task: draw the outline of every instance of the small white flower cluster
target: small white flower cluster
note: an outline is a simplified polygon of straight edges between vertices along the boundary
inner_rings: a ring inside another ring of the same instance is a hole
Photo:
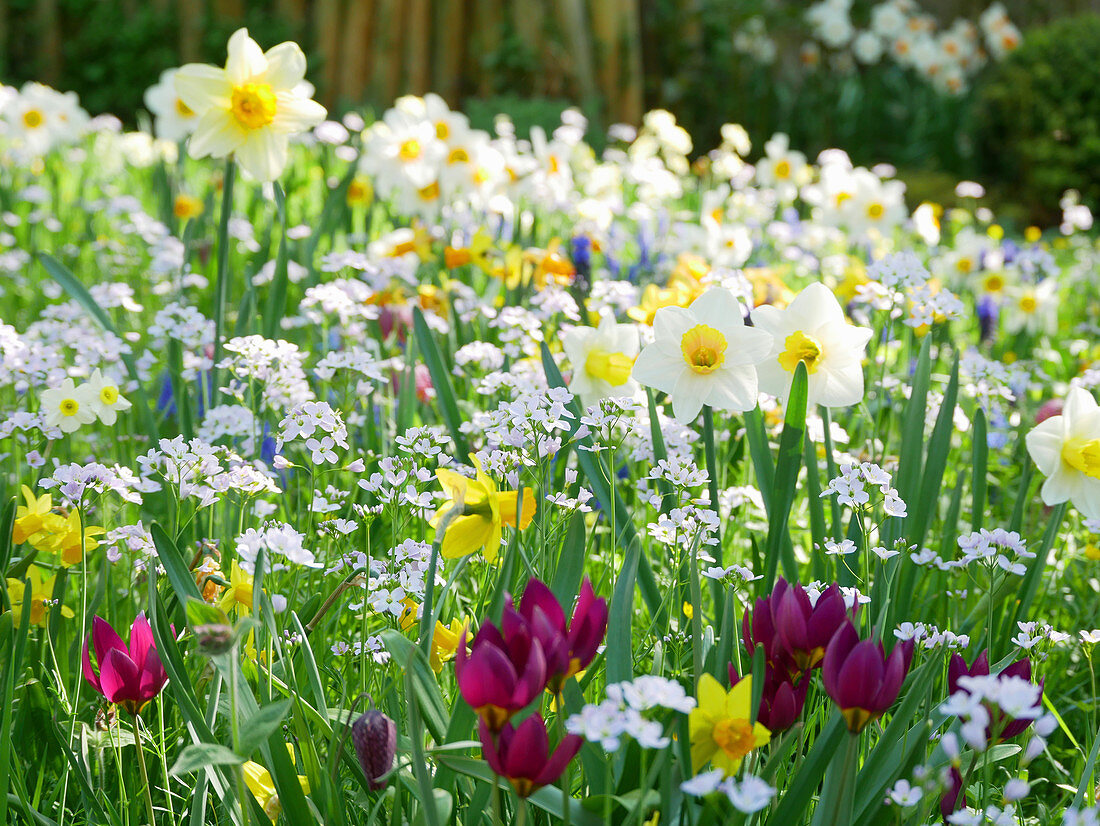
[[[440,426],[409,427],[403,434],[396,436],[395,442],[398,450],[413,456],[426,458],[438,456],[452,443],[444,427]]]
[[[883,507],[888,516],[905,517],[907,513],[906,503],[901,499],[896,489],[892,488],[890,475],[880,465],[870,462],[842,464],[839,469],[841,475],[829,481],[826,490],[822,491],[821,497],[836,495],[838,503],[859,510],[870,506],[870,494],[866,488],[867,484],[878,487],[883,497]]]
[[[389,662],[390,658],[389,652],[385,648],[381,637],[377,635],[372,635],[363,640],[350,643],[339,641],[333,644],[330,649],[334,655],[340,656],[351,655],[358,657],[369,655],[376,664],[383,665]]]
[[[376,384],[384,384],[386,379],[382,372],[381,366],[373,354],[362,348],[351,348],[344,350],[328,352],[314,367],[316,377],[327,382],[332,381],[339,370],[362,377],[355,386],[356,395],[365,395],[374,390]]]
[[[52,475],[39,481],[39,486],[48,490],[56,488],[65,502],[74,505],[81,503],[87,493],[104,494],[112,491],[125,501],[138,504],[142,502],[141,493],[157,490],[159,486],[134,474],[132,470],[118,466],[110,468],[95,461],[84,465],[74,463],[57,466]]]
[[[987,738],[991,722],[991,709],[997,709],[1009,718],[1035,721],[1036,736],[1041,739],[1049,735],[1057,724],[1052,715],[1043,715],[1041,686],[1019,676],[999,674],[980,676],[961,676],[958,681],[959,689],[940,705],[939,710],[943,714],[959,718],[962,723],[960,733],[968,745],[977,751],[983,751],[991,744]],[[1025,762],[1029,762],[1042,751],[1043,743],[1033,754],[1030,744],[1025,753]],[[949,734],[942,741],[946,752],[950,746]]]
[[[260,529],[249,528],[242,534],[236,537],[235,542],[242,569],[250,573],[254,573],[256,560],[261,549],[264,550],[268,570],[278,570],[283,566],[273,562],[272,555],[279,556],[295,564],[313,568],[322,568],[321,563],[316,560],[314,554],[304,546],[305,536],[287,524],[278,522],[269,522]]]
[[[685,507],[672,508],[668,514],[660,514],[656,522],[647,524],[647,531],[655,540],[671,547],[676,547],[693,542],[697,536],[700,545],[718,545],[719,518],[713,510],[689,505]]]
[[[685,493],[692,488],[704,487],[708,484],[709,478],[706,470],[697,466],[689,457],[672,457],[660,460],[647,476],[647,479],[667,481],[674,489],[681,493]]]
[[[160,439],[158,449],[151,450],[137,459],[147,490],[156,490],[161,486],[148,477],[158,475],[175,489],[180,500],[190,497],[196,500],[199,508],[209,507],[223,494],[234,491],[248,497],[266,493],[278,493],[278,489],[268,474],[257,466],[246,462],[238,455],[227,448],[213,446],[198,438],[186,442],[181,435],[171,439]]]
[[[921,622],[914,623],[906,621],[900,624],[894,631],[894,636],[899,640],[912,640],[918,643],[925,649],[930,649],[942,646],[948,650],[964,650],[970,645],[970,636],[965,634],[956,634],[949,630],[941,630],[934,625]]]
[[[1023,650],[1030,651],[1042,642],[1047,641],[1053,644],[1058,644],[1073,640],[1072,635],[1057,631],[1047,623],[1035,621],[1017,622],[1019,633],[1010,640]]]
[[[349,449],[347,428],[341,415],[326,402],[307,401],[290,409],[280,423],[280,431],[277,441],[277,449],[281,451],[285,443],[302,439],[306,440],[304,446],[310,453],[311,462],[315,464],[338,463],[338,458],[333,448],[339,446],[345,449]]]
[[[749,583],[762,579],[764,575],[754,575],[751,569],[737,564],[724,567],[718,566],[712,566],[700,572],[702,575],[710,579],[721,581],[729,587],[737,583]]]
[[[595,495],[590,490],[582,486],[578,488],[576,497],[569,497],[566,491],[562,491],[555,494],[548,494],[544,497],[549,502],[570,511],[575,511],[583,513],[592,512],[592,507],[587,504]],[[568,467],[565,472],[565,486],[571,486],[576,483],[578,476],[577,470]]]
[[[978,561],[986,563],[991,567],[996,566],[1009,573],[1021,576],[1026,573],[1026,566],[1018,559],[1033,559],[1036,555],[1026,549],[1026,543],[1016,531],[1010,532],[1000,528],[989,530],[984,528],[958,538],[957,542],[964,554],[961,559],[946,563],[947,567],[964,567],[972,562]]]
[[[228,339],[223,348],[229,355],[219,362],[218,367],[226,370],[235,378],[230,391],[243,400],[246,389],[253,387],[261,388],[263,403],[275,411],[283,411],[295,405],[301,405],[314,397],[303,366],[306,355],[296,345],[284,340],[270,340],[257,335]]]
[[[776,789],[760,778],[751,774],[738,781],[731,777],[725,777],[722,769],[711,769],[683,782],[680,787],[685,794],[696,796],[705,796],[719,791],[725,794],[734,808],[743,813],[750,814],[761,810],[768,806],[777,793]]]
[[[419,466],[409,458],[397,456],[383,458],[379,464],[380,471],[374,471],[368,479],[361,479],[357,482],[359,487],[375,496],[377,502],[383,505],[393,505],[412,508],[422,515],[426,515],[432,506],[433,500],[431,493],[421,489],[434,480],[434,474],[428,468]]]
[[[663,749],[670,745],[670,739],[664,735],[661,723],[644,715],[658,709],[667,709],[686,714],[693,710],[697,702],[688,695],[678,682],[658,676],[643,676],[631,681],[608,685],[606,699],[599,704],[586,704],[579,713],[570,716],[566,722],[566,729],[571,733],[583,736],[586,740],[598,743],[608,753],[619,751],[624,735],[633,738],[644,748]]]
[[[840,591],[847,608],[851,609],[859,605],[869,604],[871,600],[870,596],[865,595],[854,587],[841,586]],[[812,581],[805,586],[805,590],[812,606],[815,606],[818,600],[831,584],[818,581]]]

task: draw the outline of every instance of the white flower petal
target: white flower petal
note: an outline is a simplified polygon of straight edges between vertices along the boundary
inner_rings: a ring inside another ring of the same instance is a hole
[[[286,165],[288,157],[288,142],[286,136],[266,128],[252,131],[236,151],[236,156],[241,168],[258,181],[269,182],[279,177]]]
[[[199,120],[189,142],[189,153],[194,159],[209,156],[217,158],[226,157],[243,144],[247,135],[228,110],[214,108],[207,111]]]
[[[246,28],[240,28],[230,37],[227,50],[228,55],[225,67],[225,71],[231,83],[236,84],[246,83],[259,76],[263,75],[267,68],[267,62],[260,46],[249,36]]]
[[[231,85],[224,70],[217,67],[203,64],[187,64],[177,71],[174,79],[175,91],[181,101],[200,116],[212,108],[228,109],[231,102]]]
[[[305,56],[301,49],[295,42],[284,42],[268,50],[264,55],[266,66],[265,81],[270,84],[275,91],[291,90],[304,79],[307,64]]]

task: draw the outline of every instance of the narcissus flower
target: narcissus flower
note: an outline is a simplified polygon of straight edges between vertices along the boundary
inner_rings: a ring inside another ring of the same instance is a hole
[[[908,671],[913,649],[913,640],[899,642],[887,658],[881,644],[872,640],[861,640],[852,622],[846,619],[827,647],[822,667],[822,673],[826,692],[838,706],[850,731],[857,733],[883,714],[895,701]]]
[[[549,739],[543,717],[536,712],[517,727],[507,724],[495,735],[482,719],[478,727],[484,758],[495,773],[507,779],[521,798],[525,798],[542,787],[554,783],[561,775],[567,765],[575,756],[583,743],[583,738],[574,734],[565,735],[551,754],[549,746]]]
[[[1041,489],[1041,498],[1046,505],[1053,505],[1069,501],[1088,519],[1100,519],[1100,408],[1090,392],[1080,387],[1072,387],[1067,395],[1062,413],[1045,419],[1029,432],[1026,437],[1028,451],[1039,470],[1047,477]]]
[[[862,359],[873,330],[849,324],[835,295],[825,285],[818,283],[804,288],[787,307],[761,306],[752,311],[753,324],[773,337],[772,349],[758,366],[761,390],[785,401],[789,395],[795,369],[800,362],[806,365],[808,376],[808,397],[810,405],[821,404],[827,407],[857,405],[864,397]]]
[[[235,609],[240,616],[248,616],[252,609],[254,602],[253,577],[241,569],[238,563],[235,559],[232,564],[230,576],[230,585],[225,589],[219,602],[219,607],[228,614]]]
[[[634,325],[616,323],[612,315],[603,315],[597,327],[574,327],[562,334],[562,346],[573,368],[568,388],[587,406],[609,397],[633,396],[637,390],[637,382],[632,379],[631,374],[639,349],[638,332]]]
[[[246,172],[259,181],[273,181],[281,174],[288,161],[288,136],[312,129],[324,120],[327,111],[301,91],[306,67],[305,56],[296,44],[285,41],[264,53],[245,28],[236,31],[229,40],[227,61],[224,69],[204,64],[188,64],[177,70],[174,81],[179,99],[199,117],[188,145],[193,158],[234,156]]]
[[[52,513],[52,494],[46,493],[37,498],[27,485],[22,485],[21,489],[26,505],[18,506],[14,523],[12,541],[16,545],[26,542],[37,533],[44,530],[49,523],[58,517]]]
[[[771,335],[761,330],[745,326],[742,307],[730,290],[712,287],[686,307],[661,307],[654,316],[655,340],[643,349],[634,365],[633,376],[639,383],[670,394],[676,418],[685,423],[693,421],[704,405],[720,410],[743,412],[756,407],[758,393],[756,364],[767,355],[772,345]]]
[[[57,427],[64,433],[73,433],[83,425],[96,421],[96,412],[86,384],[77,388],[72,378],[65,378],[57,387],[49,388],[40,394],[40,405],[45,418],[45,424],[50,427]]]
[[[82,388],[86,390],[91,405],[96,415],[103,424],[110,426],[115,424],[118,413],[130,409],[132,403],[120,394],[118,387],[114,382],[103,376],[100,370],[96,369]]]
[[[751,722],[752,676],[747,676],[738,682],[727,692],[711,674],[707,673],[700,679],[698,690],[698,706],[689,714],[689,726],[693,771],[697,771],[709,760],[714,768],[721,769],[728,776],[735,774],[745,756],[754,749],[769,743],[770,731],[759,722]]]
[[[282,811],[282,807],[271,774],[265,767],[253,761],[247,761],[242,765],[245,783],[273,824],[277,821]],[[297,778],[304,794],[308,794],[310,789],[308,778],[299,774]],[[287,744],[287,748],[292,763],[294,758],[292,744]]]
[[[83,673],[87,681],[110,702],[118,704],[134,715],[138,715],[147,703],[158,695],[168,679],[155,645],[151,626],[143,614],[139,614],[131,625],[129,648],[108,622],[97,616],[93,619],[92,641],[99,673],[93,668],[87,639],[83,647]]]
[[[23,610],[28,607],[30,612],[29,624],[41,627],[46,626],[54,593],[56,576],[45,577],[44,572],[33,564],[27,569],[26,576],[30,583],[29,605],[24,603],[24,595],[25,589],[23,579],[7,578],[8,599],[11,605],[13,623],[17,628],[22,621]],[[62,605],[57,608],[65,619],[74,616],[73,609]]]
[[[436,673],[441,672],[444,664],[454,658],[460,641],[469,623],[468,618],[463,620],[453,619],[448,627],[438,620],[433,634],[432,649],[429,662]]]
[[[498,556],[503,526],[516,527],[518,495],[515,491],[500,491],[484,471],[479,458],[470,455],[478,475],[472,480],[448,469],[438,469],[436,475],[449,498],[431,519],[430,524],[437,529],[444,528],[440,550],[444,558],[455,558],[468,555],[482,548],[487,561],[494,562]],[[536,501],[530,487],[523,490],[522,510],[518,527],[522,530],[529,525],[535,513]]]

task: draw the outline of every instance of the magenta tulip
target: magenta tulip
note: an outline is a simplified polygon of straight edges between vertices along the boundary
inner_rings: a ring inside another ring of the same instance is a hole
[[[913,647],[911,640],[898,643],[887,658],[881,644],[872,640],[861,640],[851,620],[845,620],[827,646],[822,666],[823,681],[827,693],[839,707],[850,731],[857,733],[884,713],[895,701],[909,668]]]
[[[567,626],[563,609],[548,587],[538,579],[531,579],[524,590],[517,612],[509,605],[505,607],[501,629],[505,639],[509,638],[524,623],[534,638],[541,644],[546,660],[546,671],[551,692],[559,693],[563,682],[591,664],[606,632],[608,612],[606,600],[596,597],[590,582],[586,576],[572,617]]]
[[[810,669],[818,666],[824,657],[826,647],[839,627],[845,622],[849,615],[843,596],[837,583],[830,585],[813,605],[804,587],[797,583],[792,583],[780,598],[777,607],[773,602],[775,627],[781,646],[801,669]]]
[[[507,641],[492,622],[486,622],[475,636],[470,653],[466,653],[466,632],[464,631],[456,652],[455,669],[457,683],[464,700],[473,708],[492,731],[497,731],[518,711],[526,706],[542,692],[546,685],[546,660],[540,643],[523,624],[515,628]]]
[[[151,627],[143,614],[139,614],[131,626],[129,648],[109,624],[99,616],[94,617],[91,638],[95,651],[98,673],[93,669],[87,639],[83,647],[83,673],[88,682],[110,702],[118,704],[135,716],[139,714],[146,704],[157,696],[167,682],[167,675],[156,649]]]
[[[479,732],[484,758],[495,773],[509,780],[518,795],[524,799],[541,787],[554,783],[561,776],[567,765],[575,756],[583,743],[583,738],[577,735],[566,735],[551,754],[545,723],[540,714],[533,714],[517,727],[506,723],[495,738],[483,717],[479,727]]]
[[[788,679],[785,673],[776,671],[770,664],[765,664],[765,680],[756,720],[774,734],[790,728],[800,717],[805,703],[809,682],[809,678],[803,677],[795,683]],[[736,685],[740,679],[733,664],[728,664],[728,670],[731,686]]]

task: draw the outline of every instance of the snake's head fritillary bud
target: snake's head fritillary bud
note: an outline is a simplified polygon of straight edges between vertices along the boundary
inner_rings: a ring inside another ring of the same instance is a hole
[[[386,781],[382,779],[392,768],[396,748],[397,736],[396,727],[392,719],[382,712],[372,708],[359,717],[352,725],[352,739],[361,766],[372,790],[378,790],[385,787]]]

